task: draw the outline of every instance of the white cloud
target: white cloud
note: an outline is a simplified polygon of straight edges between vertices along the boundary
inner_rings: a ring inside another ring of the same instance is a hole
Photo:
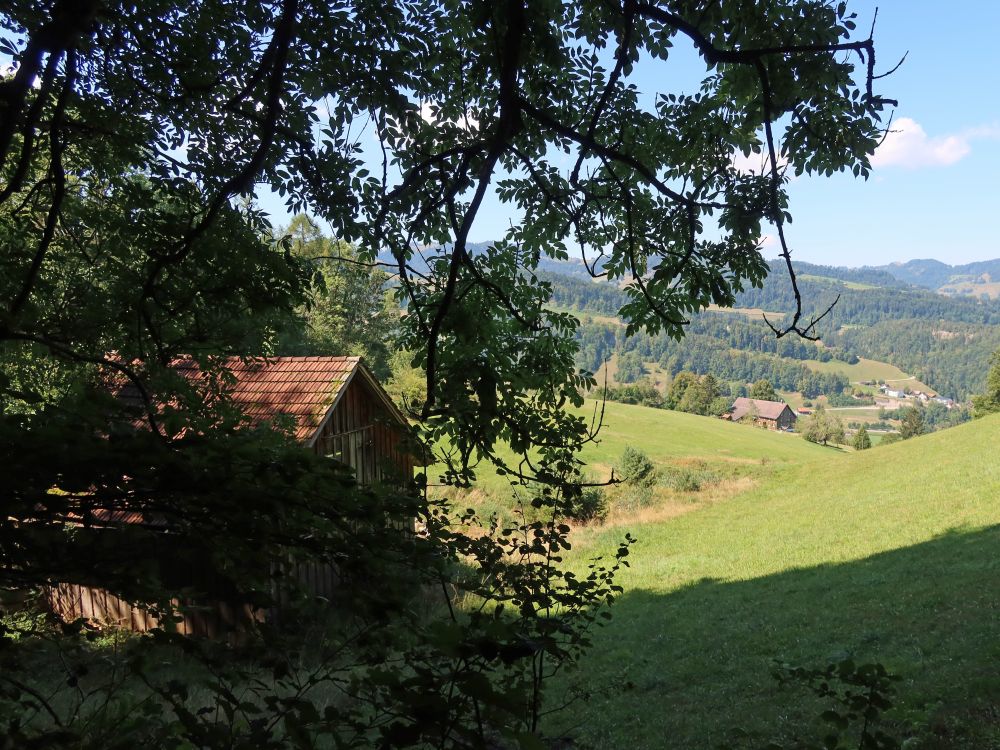
[[[437,106],[433,102],[427,101],[422,101],[419,112],[422,119],[432,125],[449,124],[455,124],[455,121],[441,117],[437,111]],[[457,123],[460,128],[471,131],[477,131],[479,128],[479,120],[473,115],[467,111],[463,115],[461,121]]]
[[[758,241],[758,249],[763,250],[776,247],[779,245],[778,238],[771,234],[763,234]]]
[[[971,152],[973,139],[1000,138],[1000,126],[996,125],[981,126],[964,130],[954,134],[932,137],[928,135],[921,125],[911,118],[904,117],[894,121],[889,132],[872,157],[872,164],[877,167],[895,166],[912,169],[931,166],[946,166],[956,163]]]
[[[739,173],[761,175],[770,173],[770,165],[768,155],[763,151],[759,153],[751,152],[748,156],[739,151],[735,151],[731,157],[731,164]],[[778,155],[777,164],[779,170],[784,170],[787,166],[787,158],[783,155]]]

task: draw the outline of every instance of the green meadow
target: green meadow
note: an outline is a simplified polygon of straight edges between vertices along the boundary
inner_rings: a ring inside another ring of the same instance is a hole
[[[827,284],[834,286],[842,286],[848,289],[857,290],[867,290],[880,288],[878,286],[859,282],[849,281],[824,276],[809,274],[800,274],[799,279]]]
[[[866,380],[883,380],[892,386],[901,388],[905,387],[927,391],[934,391],[927,386],[893,365],[880,361],[860,358],[858,362],[852,365],[835,359],[824,362],[816,360],[802,360],[802,363],[815,372],[838,372],[846,375],[853,384]]]
[[[858,453],[819,448],[796,437],[701,417],[609,403],[601,443],[584,454],[599,475],[628,443],[640,447],[662,466],[689,459],[752,468],[745,481],[681,513],[659,518],[654,515],[575,530],[570,564],[581,567],[596,555],[610,555],[627,529],[638,539],[620,583],[626,588],[608,624],[594,632],[594,646],[576,670],[559,676],[558,690],[589,692],[590,703],[552,717],[551,732],[571,732],[593,748],[716,748],[738,727],[749,733],[751,748],[797,736],[821,738],[817,717],[825,707],[801,688],[782,687],[769,675],[774,661],[817,667],[850,654],[857,661],[879,661],[901,678],[889,726],[911,748],[1000,748],[1000,454],[994,449],[1000,432],[1000,415],[900,443]]]
[[[597,439],[585,447],[581,455],[593,479],[606,480],[627,445],[640,448],[659,466],[697,462],[735,470],[764,469],[766,474],[777,466],[824,458],[839,452],[834,448],[824,448],[807,442],[793,434],[772,432],[743,425],[736,425],[717,419],[666,410],[608,402],[602,408],[598,401],[587,400],[584,407],[577,412],[594,425],[600,425]],[[482,500],[485,508],[491,510],[509,507],[510,481],[498,475],[485,463],[480,466],[475,497]],[[499,455],[506,463],[517,463],[511,453],[500,450]],[[440,472],[440,467],[431,467],[428,473],[431,483]]]

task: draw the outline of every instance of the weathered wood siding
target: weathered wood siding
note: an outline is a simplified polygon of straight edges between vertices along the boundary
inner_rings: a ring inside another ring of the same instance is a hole
[[[145,632],[161,626],[160,619],[143,608],[125,601],[101,588],[72,584],[59,584],[46,590],[46,599],[49,607],[63,618],[69,620],[81,618],[136,632]],[[241,630],[260,615],[247,605],[218,600],[200,603],[175,599],[170,603],[175,607],[183,607],[183,611],[178,613],[179,618],[172,625],[164,623],[166,629],[173,629],[183,635],[218,638]]]
[[[414,457],[404,448],[402,429],[382,406],[367,384],[359,377],[355,377],[347,386],[335,409],[314,444],[314,451],[318,454],[332,457],[352,467],[359,483],[369,485],[377,482],[404,483],[413,477]]]
[[[778,429],[790,429],[794,428],[797,418],[790,408],[786,406],[784,410],[779,415],[776,421]]]

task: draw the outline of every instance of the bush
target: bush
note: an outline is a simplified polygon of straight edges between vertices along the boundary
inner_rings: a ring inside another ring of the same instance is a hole
[[[633,512],[652,504],[653,498],[653,493],[651,487],[647,485],[626,485],[621,486],[614,499],[614,504],[618,510],[625,512]]]
[[[619,462],[618,470],[623,481],[630,485],[648,487],[655,483],[655,467],[650,458],[642,451],[631,446],[626,446]]]
[[[858,430],[853,439],[852,444],[856,450],[866,450],[872,447],[872,444],[866,428],[862,425]]]
[[[709,408],[709,416],[720,416],[728,412],[732,404],[732,399],[727,397],[720,396],[713,400]]]
[[[661,477],[661,484],[681,492],[698,492],[706,485],[716,482],[719,478],[717,474],[703,465],[697,466],[674,466],[664,471]]]
[[[599,487],[584,487],[577,498],[573,502],[567,517],[578,522],[603,522],[607,517],[609,510],[609,503],[603,489]]]

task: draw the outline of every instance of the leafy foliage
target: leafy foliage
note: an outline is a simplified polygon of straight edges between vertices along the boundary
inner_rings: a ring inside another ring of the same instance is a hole
[[[618,463],[618,470],[624,482],[639,487],[647,487],[652,485],[655,480],[655,465],[643,451],[627,444]]]
[[[582,487],[578,498],[567,512],[567,517],[571,520],[585,523],[602,522],[607,518],[610,508],[610,504],[604,490],[599,487]]]
[[[622,355],[618,361],[618,368],[616,376],[617,381],[624,384],[628,384],[635,383],[643,378],[645,374],[645,370],[642,362],[637,352],[629,352]]]
[[[1000,411],[1000,348],[991,355],[989,362],[990,367],[987,379],[986,389],[984,393],[973,398],[973,406],[975,418]]]
[[[852,446],[858,451],[870,449],[872,446],[871,440],[866,427],[863,423],[858,428],[852,440]]]
[[[268,608],[284,590],[287,564],[334,564],[344,577],[344,629],[317,644],[321,669],[298,684],[279,663],[271,683],[248,680],[280,638],[264,627],[251,634],[252,665],[197,656],[215,680],[205,700],[174,679],[150,688],[172,715],[136,742],[227,747],[310,746],[317,736],[343,746],[483,746],[497,738],[537,747],[543,680],[585,648],[598,603],[613,598],[616,563],[580,578],[558,569],[580,451],[598,428],[572,412],[595,379],[576,369],[578,320],[548,307],[552,288],[536,274],[542,257],[565,258],[571,245],[603,258],[607,275],[625,286],[627,330],[681,337],[689,315],[761,284],[768,270],[757,243],[767,222],[781,230],[789,220],[784,171],[867,176],[889,101],[875,92],[873,39],[853,38],[854,22],[843,4],[788,0],[759,7],[728,1],[703,11],[646,4],[537,4],[345,3],[299,0],[142,3],[12,0],[0,14],[0,50],[18,66],[0,85],[0,347],[0,442],[14,478],[0,515],[0,589],[21,591],[55,583],[93,583],[169,614],[173,599],[200,595],[148,562],[153,541],[168,538],[192,562],[205,553],[241,601]],[[478,461],[493,461],[514,483],[543,487],[533,501],[547,519],[473,535],[414,488],[359,488],[343,471],[293,446],[281,424],[253,427],[224,397],[227,375],[217,355],[268,356],[283,347],[338,347],[376,314],[383,278],[364,270],[343,288],[318,259],[328,245],[300,221],[289,241],[278,241],[254,200],[259,183],[326,224],[360,264],[390,263],[401,317],[398,343],[424,375],[418,430],[426,445],[440,447],[446,484],[470,484]],[[699,53],[707,75],[698,94],[658,91],[651,110],[630,81],[640,60],[663,62],[680,41]],[[408,617],[407,592],[459,584],[479,606],[422,624]],[[491,187],[520,220],[480,255],[467,242]],[[29,729],[8,709],[8,730],[40,745],[80,739],[41,704],[53,722]],[[331,684],[361,703],[320,713],[309,690]],[[196,356],[205,378],[196,388],[174,374],[169,363],[179,354]],[[130,382],[142,398],[138,411],[106,397],[108,378]],[[767,174],[749,174],[732,168],[735,152],[766,154]],[[285,340],[290,320],[304,313],[313,325],[303,341]],[[797,295],[786,332],[811,333]],[[396,527],[415,517],[427,531],[416,539]],[[142,522],[104,529],[120,512]],[[13,704],[39,697],[14,684]],[[519,462],[507,466],[496,449],[511,447]],[[610,71],[599,51],[615,48]],[[243,702],[235,685],[254,685]]]
[[[782,683],[798,683],[804,685],[820,698],[828,700],[834,706],[822,712],[821,719],[826,726],[826,731],[821,742],[801,741],[791,746],[799,750],[898,750],[902,744],[879,726],[883,714],[893,707],[894,685],[901,678],[888,672],[881,663],[856,664],[849,658],[817,669],[779,665],[774,672],[775,679]],[[771,745],[776,750],[781,750],[782,745]]]
[[[635,383],[616,387],[601,387],[592,392],[595,397],[628,404],[637,404],[653,408],[666,408],[666,403],[664,397],[648,378],[643,378]]]
[[[770,401],[777,401],[781,400],[770,382],[765,379],[755,381],[749,390],[748,397],[752,399]]]
[[[304,214],[294,216],[288,227],[276,232],[294,256],[311,266],[313,283],[305,304],[298,309],[295,324],[289,326],[275,347],[278,354],[293,355],[334,354],[344,356],[362,356],[375,374],[383,380],[390,376],[393,342],[397,334],[399,314],[388,295],[388,274],[379,268],[372,268],[358,261],[356,251],[344,242],[338,242],[326,237],[314,221]]]
[[[901,421],[899,433],[902,439],[907,439],[921,435],[927,432],[922,409],[911,406],[900,410],[900,419]]]
[[[830,442],[840,444],[845,443],[845,434],[842,422],[838,417],[829,413],[823,406],[819,404],[811,414],[799,420],[798,429],[807,441],[826,445]]]
[[[573,483],[557,489],[543,487],[532,502],[542,517],[509,525],[482,522],[467,512],[456,518],[440,505],[421,518],[427,532],[416,537],[371,523],[355,542],[382,545],[378,557],[347,549],[344,555],[338,617],[316,617],[316,603],[283,611],[284,627],[266,629],[235,652],[223,642],[190,639],[162,632],[129,641],[122,650],[97,646],[79,621],[59,633],[39,621],[7,624],[0,648],[6,671],[0,675],[0,721],[12,746],[42,742],[58,748],[111,741],[124,748],[139,740],[169,746],[293,748],[330,742],[342,747],[483,746],[498,742],[537,747],[545,681],[575,661],[590,643],[590,633],[608,614],[604,608],[622,591],[613,578],[627,560],[632,539],[627,536],[609,565],[595,559],[582,577],[561,568],[562,553],[570,547],[564,515],[581,505],[581,488]],[[436,608],[427,614],[431,591],[442,592]],[[110,700],[116,694],[128,695],[128,703]],[[330,693],[345,696],[331,702]],[[473,602],[460,609],[453,603]]]

